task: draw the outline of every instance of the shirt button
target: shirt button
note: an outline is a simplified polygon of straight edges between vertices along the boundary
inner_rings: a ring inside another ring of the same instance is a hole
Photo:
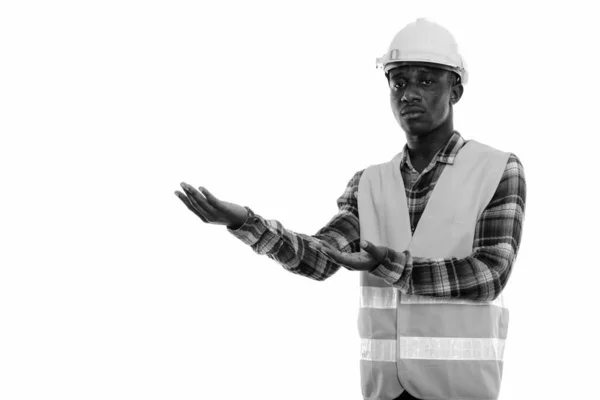
[[[259,218],[258,217],[254,217],[253,220],[253,222],[259,222]]]

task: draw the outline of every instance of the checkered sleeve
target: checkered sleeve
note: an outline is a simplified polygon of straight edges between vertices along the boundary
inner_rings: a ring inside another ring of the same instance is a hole
[[[228,232],[252,248],[255,253],[266,256],[275,261],[291,272],[320,281],[327,279],[339,270],[341,266],[333,261],[315,247],[317,243],[326,242],[344,252],[353,252],[360,251],[359,246],[360,236],[357,199],[356,195],[360,178],[364,170],[356,173],[349,181],[343,194],[337,199],[338,213],[322,228],[313,235],[298,233],[285,228],[279,221],[272,219],[268,220],[255,213],[248,207],[249,214],[245,223],[237,229],[232,230],[227,227]]]
[[[511,153],[496,192],[476,223],[473,251],[467,258],[430,259],[412,256],[408,250],[397,252],[390,249],[388,256],[372,273],[382,278],[405,293],[410,294],[468,299],[478,301],[490,301],[497,298],[506,285],[511,273],[520,245],[525,212],[526,184],[523,166],[518,157]]]

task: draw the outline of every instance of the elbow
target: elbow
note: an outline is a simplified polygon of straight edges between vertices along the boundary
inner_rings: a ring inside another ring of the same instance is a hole
[[[483,302],[490,302],[494,301],[498,299],[502,293],[506,285],[506,280],[501,279],[501,276],[497,276],[494,280],[483,287],[479,294],[478,298]]]
[[[479,271],[483,273],[478,297],[483,301],[494,301],[499,298],[505,288],[510,277],[514,260],[514,252],[510,248],[507,255],[506,249],[501,249],[495,248],[494,251],[480,252],[476,258],[479,265]]]
[[[497,284],[494,289],[493,293],[491,293],[491,301],[494,301],[498,299],[504,290],[508,281],[508,275],[510,275],[510,268],[506,271],[505,277],[501,275],[497,281]]]
[[[500,296],[502,292],[503,288],[496,290],[488,296],[488,300],[491,301],[493,301],[497,300]]]

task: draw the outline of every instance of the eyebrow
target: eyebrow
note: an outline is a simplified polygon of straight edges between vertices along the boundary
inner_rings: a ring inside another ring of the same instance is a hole
[[[429,73],[433,73],[435,74],[434,70],[431,69],[426,67],[418,67],[417,70],[419,72]],[[402,75],[405,75],[403,70],[401,71],[399,71],[394,74],[390,75],[390,79],[393,79]]]

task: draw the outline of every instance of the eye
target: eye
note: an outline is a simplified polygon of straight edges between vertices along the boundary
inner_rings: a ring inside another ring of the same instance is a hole
[[[394,88],[397,89],[401,88],[405,86],[405,83],[403,82],[395,82],[393,85]]]
[[[427,86],[432,84],[434,81],[430,79],[426,79],[426,80],[421,81],[423,85]]]

